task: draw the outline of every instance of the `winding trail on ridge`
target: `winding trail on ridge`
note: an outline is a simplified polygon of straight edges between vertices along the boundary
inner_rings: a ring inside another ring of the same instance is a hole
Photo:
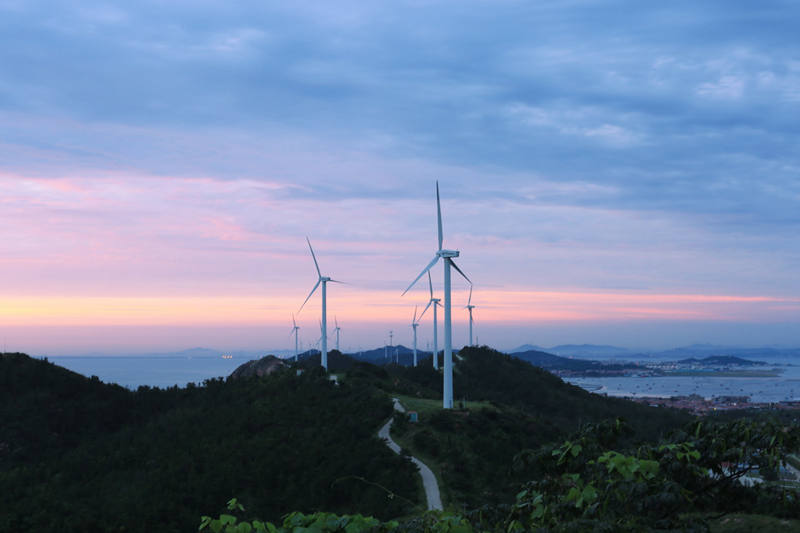
[[[426,497],[428,510],[443,510],[438,483],[431,469],[417,458],[412,456],[410,460],[418,467],[420,476],[422,477],[423,485]],[[393,441],[390,435],[390,430],[393,420],[391,417],[382,428],[378,431],[378,437],[385,440],[388,447],[399,455],[402,449]],[[404,414],[405,409],[399,402],[397,398],[392,398],[395,410]]]

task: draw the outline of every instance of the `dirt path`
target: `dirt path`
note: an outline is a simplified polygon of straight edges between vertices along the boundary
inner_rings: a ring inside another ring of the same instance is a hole
[[[428,466],[415,457],[410,457],[411,461],[417,466],[421,475],[426,496],[428,510],[443,510],[437,481],[433,473]],[[390,435],[390,430],[393,420],[392,418],[378,431],[378,436],[386,441],[388,447],[394,452],[399,454],[401,450],[400,446],[393,441]],[[404,413],[405,409],[396,398],[393,398],[394,408],[399,412]]]

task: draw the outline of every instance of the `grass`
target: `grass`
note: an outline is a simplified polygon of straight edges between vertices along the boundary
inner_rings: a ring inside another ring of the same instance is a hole
[[[420,416],[438,411],[442,409],[442,401],[438,400],[401,395],[392,395],[396,397],[407,411],[414,411],[418,412]],[[487,409],[496,410],[496,408],[491,402],[485,401],[469,401],[463,402],[459,401],[455,401],[456,408],[461,408],[462,402],[465,409],[479,409],[483,408]]]

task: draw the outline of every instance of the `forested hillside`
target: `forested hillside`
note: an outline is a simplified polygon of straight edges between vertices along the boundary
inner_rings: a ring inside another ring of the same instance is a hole
[[[89,379],[43,361],[17,354],[0,357],[0,495],[0,531],[159,531],[189,531],[197,528],[197,517],[235,495],[265,518],[275,519],[292,510],[350,512],[356,511],[386,518],[409,512],[420,498],[414,466],[387,449],[374,433],[391,412],[391,400],[373,389],[333,383],[317,369],[299,375],[293,370],[247,380],[209,380],[202,386],[165,390],[141,388],[135,392]],[[379,484],[402,497],[389,498]]]
[[[129,390],[76,374],[45,361],[18,354],[0,356],[0,531],[196,531],[201,515],[215,514],[227,500],[241,520],[254,516],[285,525],[281,531],[367,531],[372,523],[382,531],[463,531],[520,532],[542,527],[549,531],[643,531],[657,523],[666,530],[702,530],[722,513],[743,510],[771,516],[798,518],[796,493],[775,481],[750,489],[737,480],[755,472],[775,480],[783,455],[798,449],[800,431],[791,412],[779,420],[760,414],[753,420],[736,417],[699,421],[684,413],[591,394],[523,361],[484,347],[462,349],[455,365],[456,409],[441,410],[441,375],[427,365],[411,368],[393,364],[379,367],[333,352],[329,361],[339,369],[336,384],[310,359],[277,367],[273,373],[259,377],[211,380],[184,388]],[[424,515],[418,475],[409,461],[391,452],[375,435],[379,426],[394,415],[393,435],[403,447],[429,464],[440,478],[443,502],[456,516]],[[392,413],[391,396],[420,413],[417,424]],[[295,512],[373,515],[384,522],[322,514],[287,514]],[[225,515],[204,521],[207,530],[235,518]]]

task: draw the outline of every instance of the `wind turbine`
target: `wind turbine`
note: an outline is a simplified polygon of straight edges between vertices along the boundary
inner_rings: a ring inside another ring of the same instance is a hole
[[[340,352],[340,341],[339,343],[340,337],[340,332],[341,328],[338,325],[338,320],[335,316],[335,323],[336,343],[336,350]]]
[[[292,315],[293,327],[290,336],[294,333],[295,339],[295,362],[297,362],[299,358],[298,341],[298,332],[300,328],[296,323],[295,318],[293,313]]]
[[[433,361],[432,361],[434,369],[438,370],[438,332],[437,311],[437,307],[440,306],[440,299],[433,297],[432,281],[431,280],[430,272],[428,272],[430,295],[430,299],[427,306],[425,308],[419,318],[421,320],[428,308],[433,304]]]
[[[469,346],[473,346],[473,317],[472,310],[477,306],[471,305],[472,288],[474,288],[470,284],[470,291],[469,296],[468,303],[465,307],[469,312]]]
[[[413,366],[416,367],[417,365],[417,327],[420,325],[417,322],[417,306],[415,306],[414,316],[413,317],[411,326],[413,330]]]
[[[318,338],[315,344],[319,347],[323,341],[323,339],[325,340],[327,345],[327,339],[324,331],[323,330],[322,321],[319,322],[320,325],[320,329],[321,335],[319,339]],[[327,365],[326,368],[327,370]]]
[[[297,313],[299,313],[321,283],[322,287],[322,303],[321,326],[322,337],[321,338],[321,364],[327,372],[328,367],[327,360],[327,333],[326,302],[326,286],[327,282],[343,283],[328,277],[322,275],[312,247],[307,236],[307,240],[318,275],[318,280],[306,299],[303,303]]]
[[[427,272],[442,258],[444,263],[444,335],[445,339],[444,358],[443,408],[448,409],[453,407],[452,358],[451,302],[451,266],[471,284],[469,279],[458,267],[452,259],[459,256],[459,251],[443,249],[443,235],[439,192],[438,181],[436,181],[436,190],[438,233],[438,249],[435,256],[403,293],[404,294]]]

